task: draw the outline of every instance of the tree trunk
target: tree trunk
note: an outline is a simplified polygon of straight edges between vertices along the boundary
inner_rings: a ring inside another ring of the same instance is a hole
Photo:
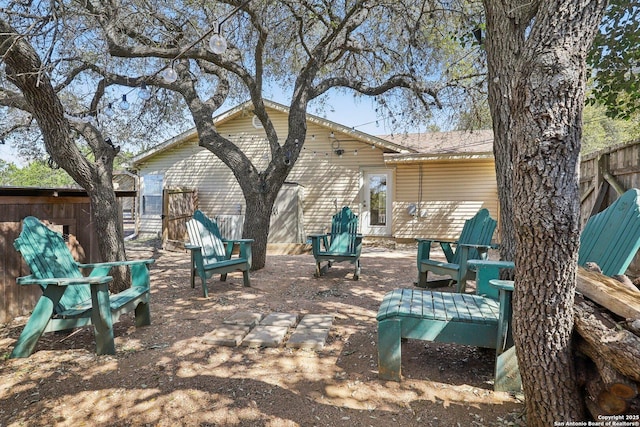
[[[243,231],[243,238],[255,239],[252,245],[252,265],[251,270],[258,270],[264,268],[266,264],[267,244],[269,233],[271,215],[276,196],[278,191],[273,190],[276,194],[264,193],[260,195],[256,194],[251,194],[246,197],[246,213]]]
[[[0,51],[7,65],[7,75],[23,94],[26,105],[21,106],[34,116],[40,129],[47,151],[56,163],[62,167],[80,185],[86,190],[90,198],[94,224],[100,253],[104,261],[125,260],[125,253],[122,228],[112,182],[113,160],[119,149],[108,144],[99,137],[91,140],[95,162],[89,162],[81,153],[71,136],[70,125],[65,116],[63,107],[47,75],[43,72],[44,68],[35,50],[8,25],[0,19]],[[115,277],[110,287],[114,291],[119,291],[128,287],[127,272],[124,268],[110,273]],[[87,135],[93,131],[91,127],[86,127]]]
[[[523,383],[528,426],[548,426],[559,420],[584,420],[584,408],[579,395],[572,355],[573,304],[579,236],[579,208],[578,175],[582,110],[584,99],[586,51],[604,11],[605,1],[516,2],[484,1],[487,18],[487,49],[489,68],[490,100],[496,136],[495,151],[501,209],[512,223],[514,235],[515,286],[513,323],[514,337]],[[511,229],[502,229],[503,244],[510,238]],[[508,256],[509,246],[502,254]]]

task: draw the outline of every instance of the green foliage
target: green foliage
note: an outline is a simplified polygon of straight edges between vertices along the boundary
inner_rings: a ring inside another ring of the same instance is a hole
[[[640,112],[640,5],[637,0],[630,2],[626,0],[611,0],[605,17],[587,60],[593,70],[592,75],[595,79],[595,87],[588,101],[592,105],[599,103],[606,105],[606,113],[608,117],[628,119],[636,112]]]
[[[640,138],[640,113],[636,113],[630,116],[629,120],[619,119],[615,119],[607,116],[607,106],[596,104],[598,105],[587,105],[583,112],[583,133],[581,154],[586,154],[612,146],[622,144]]]
[[[68,174],[63,169],[52,169],[43,161],[35,161],[21,168],[12,163],[0,160],[0,186],[28,187],[55,188],[67,188],[71,187],[78,188],[78,186]]]

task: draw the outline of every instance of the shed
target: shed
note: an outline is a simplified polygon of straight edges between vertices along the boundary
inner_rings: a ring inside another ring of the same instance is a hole
[[[0,323],[6,323],[15,317],[28,314],[32,310],[41,292],[36,286],[16,286],[16,277],[30,274],[29,269],[13,246],[13,242],[20,235],[22,219],[28,216],[34,216],[50,224],[52,228],[63,234],[76,259],[80,262],[97,262],[101,261],[97,245],[97,236],[93,225],[90,201],[86,191],[77,189],[28,188],[0,187],[0,247],[2,251],[2,259],[0,263]],[[128,191],[116,191],[116,197],[134,197],[136,192]]]

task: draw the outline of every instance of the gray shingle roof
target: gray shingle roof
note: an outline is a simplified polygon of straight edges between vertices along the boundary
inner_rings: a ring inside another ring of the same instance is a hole
[[[385,139],[396,144],[416,150],[420,153],[429,154],[452,154],[475,153],[491,153],[493,150],[493,130],[476,130],[472,131],[459,131],[418,133],[407,134],[381,135],[379,138]]]

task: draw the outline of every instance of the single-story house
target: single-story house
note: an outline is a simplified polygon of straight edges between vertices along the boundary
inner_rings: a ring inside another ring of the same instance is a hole
[[[457,238],[465,221],[482,208],[488,208],[494,218],[498,218],[498,202],[491,131],[454,132],[383,136],[373,136],[313,115],[307,115],[307,135],[303,150],[282,189],[273,211],[269,243],[305,243],[309,234],[327,231],[331,216],[343,206],[349,206],[359,215],[361,231],[365,237],[398,241],[412,241],[416,237]],[[198,146],[197,134],[194,128],[132,158],[129,169],[139,177],[138,233],[162,233],[163,191],[172,188],[194,188],[197,192],[197,207],[223,223],[235,224],[235,230],[222,228],[224,233],[237,235],[245,209],[245,200],[233,175],[223,163],[209,151]],[[252,105],[248,101],[218,116],[215,120],[218,131],[240,146],[260,169],[268,163],[268,146],[262,126],[252,112]],[[288,107],[269,101],[266,105],[278,133],[283,140],[287,133]]]

